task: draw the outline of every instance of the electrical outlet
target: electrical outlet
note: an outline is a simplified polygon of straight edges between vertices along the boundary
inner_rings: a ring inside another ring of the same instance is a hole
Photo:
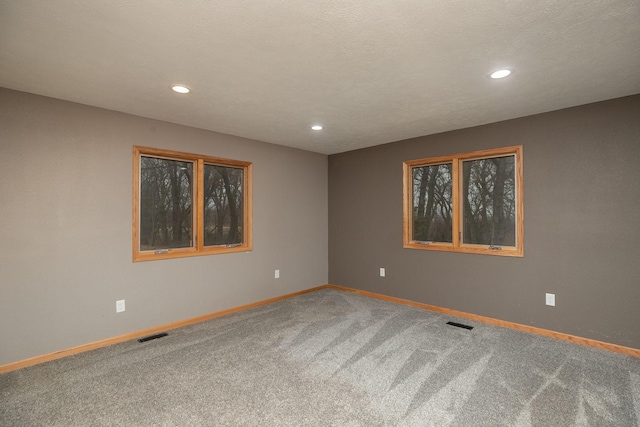
[[[555,294],[547,293],[545,295],[546,301],[546,305],[551,306],[555,306]]]
[[[384,268],[380,268],[380,277],[385,277],[386,275],[386,269]]]
[[[116,313],[124,312],[125,310],[125,300],[120,300],[116,301]]]
[[[281,270],[277,269],[276,268],[274,276],[276,279],[280,278],[280,271]]]

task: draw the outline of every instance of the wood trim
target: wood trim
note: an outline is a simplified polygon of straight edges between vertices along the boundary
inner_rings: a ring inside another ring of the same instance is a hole
[[[407,162],[403,162],[403,247],[407,247],[411,244],[412,228],[411,224],[412,222],[412,193],[406,190],[411,187],[411,167]]]
[[[460,213],[461,209],[461,205],[462,181],[459,176],[460,172],[460,161],[452,160],[452,210],[452,251],[458,251],[461,244],[461,239],[462,221],[456,219],[458,216],[463,217]]]
[[[451,163],[452,167],[452,185],[455,189],[456,181],[457,165],[454,158],[446,156],[432,158],[412,160],[403,162],[403,248],[409,248],[427,250],[447,251],[452,252],[457,251],[457,223],[453,220],[452,227],[452,242],[429,242],[428,244],[424,242],[417,242],[412,239],[413,235],[413,179],[412,168],[415,166],[433,166]],[[455,208],[456,202],[457,192],[452,191],[452,204]]]
[[[105,347],[161,332],[201,322],[283,300],[324,289],[333,289],[401,304],[485,323],[571,342],[577,344],[601,349],[640,358],[640,349],[628,347],[575,336],[563,333],[501,320],[417,302],[376,293],[331,284],[327,284],[316,287],[236,307],[159,326],[81,345],[67,349],[14,362],[0,366],[0,374],[51,361],[88,351]]]
[[[141,154],[168,159],[169,160],[183,160],[196,162],[200,159],[203,159],[205,163],[223,166],[240,167],[244,167],[251,163],[249,162],[210,156],[183,152],[149,147],[141,146],[134,146],[134,152]]]
[[[196,163],[196,169],[197,175],[195,180],[196,186],[192,208],[194,216],[193,220],[195,225],[194,236],[196,240],[194,246],[197,251],[201,252],[204,248],[204,211],[202,206],[204,199],[204,159],[198,159]]]
[[[458,155],[456,163],[462,170],[462,162],[477,159],[497,157],[505,155],[514,155],[515,166],[516,208],[516,243],[515,247],[504,247],[498,251],[489,250],[487,245],[480,245],[464,244],[462,240],[459,240],[456,251],[467,253],[473,253],[494,255],[499,256],[520,257],[524,257],[524,223],[523,166],[523,146],[511,146],[497,149],[484,150],[466,153]],[[456,203],[462,203],[461,199],[455,200],[455,196],[462,194],[463,184],[460,174],[456,172],[455,178],[459,180],[458,186],[453,188],[459,188],[458,194],[454,195],[454,206],[459,206],[458,212],[459,218],[459,231],[463,228],[463,218],[461,205]]]
[[[229,253],[252,251],[252,162],[234,160],[148,147],[133,146],[133,189],[132,250],[132,262],[147,261]],[[155,251],[139,251],[139,234],[140,218],[139,214],[140,192],[140,157],[144,155],[175,160],[194,162],[193,217],[193,247],[168,249],[165,253],[155,253]],[[240,168],[244,169],[243,198],[243,243],[228,247],[223,245],[204,247],[204,241],[203,184],[204,163],[209,164]]]
[[[361,295],[432,311],[494,325],[516,330],[535,334],[569,342],[576,344],[587,346],[640,358],[640,349],[633,348],[586,338],[526,325],[516,323],[441,307],[426,304],[376,293],[329,284],[319,288],[329,288]]]
[[[139,249],[138,245],[139,239],[139,212],[140,166],[140,151],[137,146],[133,146],[133,159],[132,202],[132,261],[135,262]]]
[[[0,374],[51,361],[92,350],[93,350],[128,341],[157,333],[182,327],[238,312],[269,304],[326,288],[328,285],[320,286],[260,301],[228,309],[195,317],[150,328],[113,337],[46,354],[14,362],[0,366]]]
[[[253,248],[252,232],[253,228],[252,218],[253,220],[253,213],[252,209],[253,203],[253,166],[251,162],[245,166],[243,196],[243,210],[244,216],[243,223],[244,245],[241,245],[245,251],[251,251]]]
[[[524,257],[524,232],[523,157],[523,146],[511,146],[494,149],[489,149],[438,157],[417,159],[403,162],[403,247],[412,249],[467,253],[512,257]],[[462,172],[462,162],[471,160],[504,156],[515,156],[516,182],[516,242],[514,247],[503,247],[498,250],[489,249],[489,245],[479,245],[465,244],[460,237],[460,233],[463,229],[462,200],[462,180],[460,176]],[[411,172],[412,167],[436,165],[445,163],[452,163],[452,243],[435,242],[426,244],[412,240],[413,184]]]
[[[524,187],[523,154],[523,147],[519,146],[516,150],[516,181],[517,179],[516,187],[517,215],[516,222],[517,226],[516,235],[516,245],[519,256],[524,256],[524,196],[523,191]]]

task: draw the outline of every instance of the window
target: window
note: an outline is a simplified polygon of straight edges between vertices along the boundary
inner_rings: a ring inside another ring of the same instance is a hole
[[[251,163],[151,148],[134,146],[133,210],[133,261],[140,261],[252,250],[251,229]]]
[[[404,162],[403,241],[406,248],[488,254],[506,256],[523,256],[523,219],[522,146],[516,146],[440,157],[420,159]]]

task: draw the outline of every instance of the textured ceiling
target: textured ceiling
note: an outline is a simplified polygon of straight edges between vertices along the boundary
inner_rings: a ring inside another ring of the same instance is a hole
[[[322,153],[329,154],[633,94],[640,93],[640,2],[636,0],[595,0],[589,1],[525,0],[462,1],[458,0],[329,0],[307,1],[275,0],[125,0],[103,1],[71,0],[0,0],[0,86],[9,88]],[[490,71],[504,67],[513,69],[513,75],[501,81],[488,78]],[[177,95],[169,89],[176,82],[193,88],[190,95]],[[326,126],[320,133],[309,130],[312,123]]]

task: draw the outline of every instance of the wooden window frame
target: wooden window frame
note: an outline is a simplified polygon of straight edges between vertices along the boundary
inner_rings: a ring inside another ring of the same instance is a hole
[[[524,257],[524,214],[523,191],[523,151],[522,146],[510,146],[501,148],[484,150],[445,156],[418,159],[403,162],[403,248],[481,254],[501,256]],[[516,217],[515,226],[515,234],[516,242],[515,246],[495,246],[463,243],[462,228],[463,217],[462,212],[462,162],[472,160],[504,156],[514,155],[515,164]],[[414,167],[437,165],[451,162],[452,168],[452,243],[440,242],[420,242],[412,239],[413,233],[413,180],[412,171]]]
[[[218,254],[243,252],[252,250],[252,163],[248,162],[147,147],[133,146],[133,226],[132,230],[133,262],[167,259]],[[181,161],[194,162],[193,197],[193,232],[195,241],[192,247],[144,251],[140,251],[140,168],[142,155]],[[210,164],[230,167],[243,168],[243,179],[243,243],[228,245],[204,246],[204,213],[203,209],[204,191],[204,164]]]

